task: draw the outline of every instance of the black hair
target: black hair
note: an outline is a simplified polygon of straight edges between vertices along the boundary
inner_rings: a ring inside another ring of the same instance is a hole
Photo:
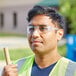
[[[38,15],[42,15],[43,14],[49,16],[52,20],[57,22],[58,23],[60,28],[64,28],[62,27],[65,26],[65,20],[63,16],[62,16],[53,8],[45,6],[41,6],[37,5],[33,7],[28,13],[28,19],[27,17],[28,22],[30,22],[34,16]]]

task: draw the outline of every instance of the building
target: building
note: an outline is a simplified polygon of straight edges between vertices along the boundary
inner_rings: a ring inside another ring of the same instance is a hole
[[[15,34],[13,33],[18,34],[26,34],[26,30],[27,22],[26,17],[27,19],[27,13],[29,9],[30,11],[30,7],[31,8],[36,4],[40,5],[44,5],[54,7],[52,6],[57,7],[58,7],[59,3],[58,0],[31,0],[33,1],[27,0],[28,1],[22,0],[0,0],[0,33],[11,33]]]
[[[27,19],[27,15],[28,9],[29,11],[31,7],[32,9],[32,6],[39,2],[39,0],[31,0],[33,1],[26,0],[28,1],[22,0],[0,0],[0,33],[9,33],[22,34],[26,34],[26,28],[27,22],[26,17]]]

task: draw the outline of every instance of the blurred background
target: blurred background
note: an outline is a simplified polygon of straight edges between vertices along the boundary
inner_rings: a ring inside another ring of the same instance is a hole
[[[10,55],[11,60],[13,61],[23,57],[28,56],[32,54],[33,54],[30,48],[29,49],[29,45],[26,37],[26,27],[28,23],[27,20],[26,21],[28,11],[35,5],[39,5],[48,6],[52,7],[58,10],[58,12],[59,12],[65,17],[66,21],[66,26],[64,26],[65,33],[63,38],[58,44],[59,53],[63,56],[64,56],[74,61],[76,61],[76,34],[75,36],[76,32],[76,0],[31,0],[33,1],[28,0],[24,1],[26,0],[0,0],[0,74],[1,72],[2,68],[5,64],[5,59],[3,49],[4,47],[8,47]]]

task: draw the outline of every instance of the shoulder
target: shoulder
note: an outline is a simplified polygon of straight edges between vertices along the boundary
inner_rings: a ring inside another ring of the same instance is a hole
[[[65,62],[67,59],[68,63],[66,71],[66,76],[72,75],[73,76],[73,75],[76,76],[76,62],[73,61],[69,59],[65,58],[64,57]]]
[[[70,59],[63,57],[63,60],[66,61],[67,61],[73,64],[76,64],[76,62],[75,62]]]
[[[34,58],[34,55],[26,57],[16,60],[14,63],[15,64],[17,64],[18,68],[19,71],[23,65],[28,62],[33,58]]]
[[[69,59],[64,57],[63,59],[64,63],[65,63],[69,64],[66,66],[71,69],[76,70],[76,62],[73,61]]]
[[[64,64],[62,65],[68,65],[66,66],[74,68],[75,67],[76,69],[76,62],[73,61],[67,58],[63,57],[60,59],[60,63]]]
[[[71,63],[76,64],[76,62],[75,62],[70,59],[63,57],[62,56],[62,61],[66,62],[70,62]]]
[[[14,62],[14,64],[21,64],[25,62],[27,60],[32,59],[30,58],[34,57],[34,55],[30,55],[32,56],[29,56],[19,59]]]

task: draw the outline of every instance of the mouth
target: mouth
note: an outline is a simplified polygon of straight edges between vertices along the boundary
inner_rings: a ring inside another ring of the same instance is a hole
[[[34,41],[31,43],[43,43],[40,41]]]
[[[30,44],[37,44],[44,43],[42,41],[35,40],[30,42],[32,43]]]

